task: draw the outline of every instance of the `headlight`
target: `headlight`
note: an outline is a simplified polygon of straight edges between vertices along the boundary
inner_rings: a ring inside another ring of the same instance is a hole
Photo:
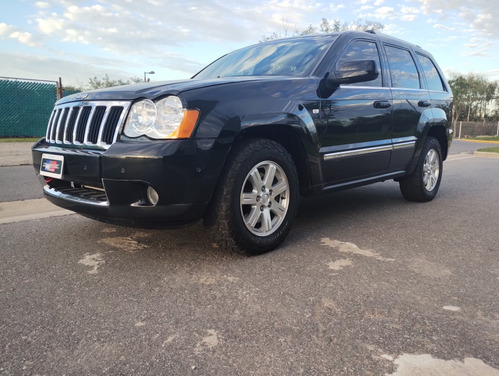
[[[129,114],[125,128],[125,134],[130,137],[137,137],[146,134],[151,131],[155,123],[157,116],[157,109],[154,103],[150,100],[142,100],[142,101],[135,103],[132,107]]]
[[[148,99],[137,102],[132,105],[131,109],[124,128],[124,134],[129,137],[136,138],[144,135],[152,138],[158,139],[173,138],[189,138],[195,126],[199,114],[197,110],[188,110],[184,108],[180,99],[175,96],[169,96],[156,102],[156,103]]]

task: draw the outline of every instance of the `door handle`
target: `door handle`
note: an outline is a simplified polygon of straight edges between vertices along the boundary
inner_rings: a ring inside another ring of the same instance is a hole
[[[418,106],[421,107],[427,107],[431,106],[431,102],[427,100],[422,100],[418,102]]]
[[[375,101],[373,104],[374,108],[380,109],[384,109],[389,108],[391,107],[391,103],[388,101]]]

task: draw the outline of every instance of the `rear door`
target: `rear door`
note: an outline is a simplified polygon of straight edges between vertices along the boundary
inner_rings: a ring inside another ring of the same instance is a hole
[[[425,124],[426,118],[424,114],[427,110],[431,111],[432,104],[430,98],[429,92],[424,87],[422,78],[418,72],[414,56],[410,49],[389,44],[384,45],[390,71],[391,86],[393,101],[393,124],[392,135],[394,148],[390,166],[390,171],[406,171],[414,153],[418,134],[423,128]]]

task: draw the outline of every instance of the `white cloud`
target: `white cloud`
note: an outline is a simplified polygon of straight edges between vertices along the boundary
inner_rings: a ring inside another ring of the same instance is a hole
[[[463,51],[462,56],[475,57],[491,57],[491,53],[489,52],[487,48],[476,48],[477,46],[472,45],[468,45],[469,48]]]
[[[60,32],[65,27],[65,23],[56,16],[55,17],[49,18],[37,18],[36,21],[38,25],[38,30],[42,33],[48,35]]]
[[[420,9],[413,7],[402,6],[401,9],[400,9],[403,14],[419,14],[423,12]]]
[[[471,27],[470,32],[476,32],[490,38],[498,38],[499,26],[498,18],[499,10],[499,2],[496,0],[408,0],[411,2],[419,5],[424,13],[428,15],[436,14],[445,19],[452,20],[456,17],[467,22]]]
[[[17,40],[23,44],[29,45],[31,46],[35,46],[35,43],[33,42],[33,38],[31,34],[27,32],[22,32],[16,31],[11,34],[10,33],[10,38],[16,39]]]
[[[496,17],[491,14],[479,13],[475,14],[475,17],[472,17],[469,12],[466,11],[459,14],[464,19],[469,21],[473,29],[477,30],[481,34],[492,37],[496,36],[498,39],[498,12]]]
[[[499,51],[496,43],[484,49],[485,41],[498,37],[498,0],[372,0],[339,1],[313,0],[248,0],[244,2],[233,0],[173,0],[169,1],[157,0],[30,0],[21,2],[26,13],[12,19],[6,18],[0,24],[0,40],[9,41],[0,46],[0,51],[14,53],[13,49],[19,48],[28,60],[30,48],[32,57],[37,56],[33,71],[49,68],[50,64],[39,63],[38,56],[51,56],[50,63],[60,65],[59,75],[73,74],[67,61],[77,61],[81,66],[75,70],[86,79],[103,72],[124,80],[143,70],[154,70],[158,73],[153,77],[160,79],[162,68],[181,77],[195,73],[202,65],[235,48],[258,41],[265,35],[291,33],[305,29],[310,24],[317,26],[323,17],[349,22],[357,19],[379,21],[385,25],[384,33],[400,37],[429,48],[438,45],[437,51],[446,50],[446,57],[451,56],[450,48],[457,45],[455,55],[461,57],[460,43],[467,43],[466,53],[476,56],[494,55]],[[8,70],[18,69],[14,62],[1,61]],[[439,38],[431,38],[431,34],[439,34]],[[463,61],[468,57],[454,58]]]
[[[38,45],[38,43],[35,39],[31,33],[23,31],[16,27],[12,25],[8,25],[4,23],[0,23],[0,39],[11,39],[16,40],[21,43],[25,45],[34,47]]]
[[[15,26],[6,24],[4,23],[0,23],[0,37],[5,37],[9,35],[17,29]]]
[[[50,7],[50,4],[47,2],[39,1],[35,3],[35,7],[42,9],[46,9]]]
[[[329,10],[332,12],[338,12],[340,10],[345,8],[345,5],[343,4],[333,5],[335,4],[330,4],[329,6]]]
[[[455,29],[454,27],[446,26],[448,25],[438,24],[434,24],[433,27],[435,29],[442,29],[450,31],[454,31]]]
[[[415,15],[403,15],[402,18],[405,21],[412,22],[418,17]]]
[[[383,20],[387,18],[391,18],[394,17],[395,13],[394,12],[394,8],[386,6],[384,7],[382,7],[375,10],[374,15],[375,18]]]
[[[257,40],[268,30],[281,29],[284,22],[292,26],[300,24],[306,14],[316,10],[317,4],[313,3],[309,4],[296,0],[276,0],[263,4],[246,3],[235,7],[231,4],[224,5],[216,0],[177,2],[150,1],[146,6],[139,2],[125,3],[119,0],[107,0],[95,5],[87,6],[70,5],[65,8],[53,7],[48,15],[44,10],[36,20],[39,31],[48,36],[70,42],[90,43],[120,53],[124,51],[130,52],[129,40],[133,40],[138,53],[142,53],[147,49],[178,45],[184,41],[199,40],[226,41]],[[119,33],[110,33],[108,25],[118,29]],[[66,5],[65,0],[58,0],[60,5]],[[75,30],[81,35],[76,37]],[[185,9],[196,9],[190,12]]]

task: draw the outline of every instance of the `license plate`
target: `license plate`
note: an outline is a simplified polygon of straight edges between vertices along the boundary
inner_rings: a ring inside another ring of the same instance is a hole
[[[61,179],[62,178],[64,161],[64,157],[59,155],[43,154],[42,156],[40,168],[40,175]]]

